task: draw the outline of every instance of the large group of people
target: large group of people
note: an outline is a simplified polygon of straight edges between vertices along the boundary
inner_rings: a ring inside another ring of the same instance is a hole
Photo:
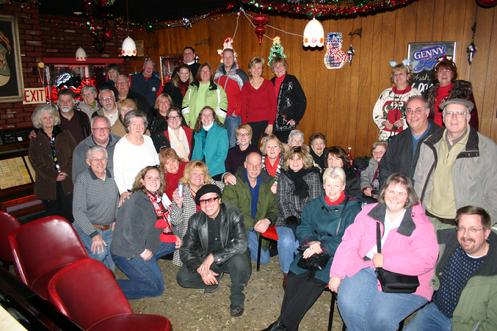
[[[312,132],[306,144],[304,133],[297,128],[306,108],[306,96],[296,77],[287,73],[288,63],[281,57],[270,62],[275,76],[270,82],[262,77],[264,60],[256,56],[250,60],[248,77],[236,61],[234,49],[226,48],[221,52],[223,62],[214,72],[208,63],[197,64],[193,47],[184,47],[182,63],[163,87],[150,59],[146,59],[141,73],[129,77],[119,74],[115,66],[109,67],[109,79],[97,91],[95,87],[83,87],[79,106],[71,92],[61,91],[57,105],[41,105],[34,111],[29,156],[36,173],[35,192],[50,214],[60,214],[72,222],[90,257],[102,261],[111,271],[118,267],[127,277],[117,281],[128,299],[162,295],[165,281],[156,260],[172,253],[173,265],[178,266],[177,281],[182,288],[203,288],[206,294],[216,291],[225,273],[231,275],[230,313],[234,317],[244,314],[245,290],[251,275],[251,261],[257,261],[260,235],[272,230],[277,238],[276,245],[263,240],[259,263],[269,263],[272,249],[278,255],[284,294],[278,317],[266,330],[298,330],[301,320],[327,287],[337,295],[340,314],[348,330],[396,330],[401,322],[418,310],[407,330],[496,330],[497,324],[495,248],[497,240],[491,228],[497,221],[497,144],[477,131],[477,115],[469,82],[455,80],[458,74],[454,63],[444,57],[434,68],[437,83],[426,98],[409,85],[410,70],[406,63],[392,67],[392,86],[381,93],[372,115],[379,129],[379,139],[371,147],[371,157],[360,164],[341,146],[328,146],[325,133]]]

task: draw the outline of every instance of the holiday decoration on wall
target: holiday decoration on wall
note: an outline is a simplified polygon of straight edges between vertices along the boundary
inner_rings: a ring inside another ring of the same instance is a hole
[[[324,57],[324,64],[327,69],[338,69],[342,68],[349,58],[347,54],[342,49],[342,44],[343,38],[341,32],[331,32],[327,34],[326,53]]]
[[[267,15],[258,14],[252,17],[252,21],[255,26],[255,32],[258,38],[259,44],[260,45],[261,45],[263,36],[264,36],[265,32],[266,31],[265,26],[269,21],[269,19]]]
[[[323,47],[324,43],[324,30],[322,24],[314,18],[308,22],[304,30],[303,37],[303,47]]]
[[[353,58],[356,52],[352,45],[352,38],[356,35],[358,35],[360,38],[362,35],[362,28],[358,28],[351,32],[349,32],[350,45],[349,48],[346,53],[347,55],[349,64],[352,65]]]
[[[282,45],[281,46],[281,41],[279,36],[277,36],[273,38],[273,44],[270,50],[270,52],[268,58],[268,66],[271,67],[273,62],[276,58],[280,58],[283,59],[287,57],[284,52],[284,49]]]
[[[322,17],[332,17],[337,18],[344,17],[348,17],[360,15],[367,15],[394,9],[407,5],[416,0],[281,0],[277,1],[271,0],[240,0],[242,4],[246,9],[250,9],[256,11],[262,11],[270,13],[287,14],[295,16]],[[479,0],[479,2],[495,2],[496,0]]]
[[[476,30],[476,23],[477,25],[476,21],[471,28],[472,32],[472,39],[471,43],[467,46],[466,50],[468,58],[468,63],[471,65],[473,61],[475,53],[477,52],[477,48],[475,43],[474,42]]]
[[[497,5],[497,0],[478,0],[476,1],[478,5],[485,8],[489,8],[493,7]]]

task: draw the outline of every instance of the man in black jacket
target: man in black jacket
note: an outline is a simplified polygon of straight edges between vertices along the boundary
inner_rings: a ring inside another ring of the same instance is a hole
[[[420,146],[423,141],[432,134],[441,130],[438,126],[428,120],[430,113],[430,109],[426,100],[421,96],[414,96],[409,98],[406,104],[406,117],[409,127],[405,130],[391,139],[386,152],[380,163],[380,188],[391,173],[399,172],[407,176],[412,180],[419,155]]]
[[[244,309],[245,296],[243,290],[250,278],[251,268],[247,248],[247,233],[244,226],[243,215],[235,208],[225,206],[221,201],[221,191],[216,185],[208,184],[201,187],[196,194],[195,200],[202,210],[191,217],[187,231],[183,239],[183,244],[180,249],[180,255],[183,266],[178,273],[177,280],[179,285],[186,288],[204,288],[206,293],[213,293],[217,288],[224,272],[229,273],[231,278],[230,311],[231,315],[235,317],[243,315]]]

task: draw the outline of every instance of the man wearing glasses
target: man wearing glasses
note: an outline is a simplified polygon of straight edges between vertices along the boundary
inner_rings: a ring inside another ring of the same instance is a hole
[[[230,310],[231,316],[236,317],[243,315],[245,295],[243,291],[250,277],[251,269],[247,248],[247,235],[244,225],[243,215],[237,209],[224,205],[221,200],[221,191],[217,185],[208,184],[203,186],[196,192],[195,201],[201,210],[191,217],[187,231],[183,239],[183,244],[180,249],[180,255],[183,266],[178,273],[177,280],[179,285],[186,288],[203,288],[205,293],[211,293],[217,290],[220,281],[224,272],[229,273],[231,278]]]
[[[490,216],[483,208],[472,206],[465,206],[457,210],[456,221],[456,228],[439,230],[437,234],[439,243],[444,249],[439,259],[433,284],[436,291],[433,297],[433,301],[420,310],[405,329],[407,331],[428,331],[435,330],[439,331],[462,330],[497,330],[497,266],[495,262],[497,258],[497,235],[491,230],[492,222]]]
[[[107,168],[113,175],[113,157],[115,145],[120,138],[110,133],[110,120],[104,116],[96,115],[91,119],[91,135],[86,138],[77,145],[73,152],[72,169],[72,180],[75,184],[78,175],[85,171],[88,167],[86,160],[86,154],[89,149],[96,146],[101,146],[107,150],[108,158]]]
[[[440,134],[434,134],[423,142],[414,176],[415,190],[424,206],[427,214],[432,220],[436,228],[453,227],[457,209],[467,205],[475,205],[485,208],[492,217],[494,223],[497,219],[497,155],[497,146],[494,142],[471,127],[469,123],[474,105],[471,101],[456,98],[447,100],[442,106],[445,128]]]
[[[408,124],[408,128],[397,135],[393,136],[389,142],[386,152],[380,163],[380,187],[392,173],[399,172],[412,179],[418,158],[421,144],[425,139],[434,133],[442,132],[441,128],[437,126],[429,119],[430,111],[427,101],[421,96],[417,95],[408,99],[406,103],[406,119]]]

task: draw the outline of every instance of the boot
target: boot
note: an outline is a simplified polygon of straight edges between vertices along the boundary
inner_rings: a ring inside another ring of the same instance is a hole
[[[266,328],[261,331],[285,331],[288,329],[278,320],[274,322]]]
[[[288,273],[283,273],[283,279],[282,284],[284,290],[286,287],[288,277]]]

